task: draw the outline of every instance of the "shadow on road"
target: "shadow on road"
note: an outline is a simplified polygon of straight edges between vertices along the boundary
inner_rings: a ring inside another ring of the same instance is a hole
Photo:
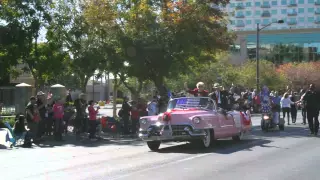
[[[258,136],[261,137],[265,137],[270,138],[274,137],[283,138],[298,138],[310,136],[309,135],[310,132],[308,126],[294,125],[288,125],[290,126],[285,126],[285,130],[283,131],[281,131],[277,128],[271,130],[267,132],[263,132],[259,126],[257,126],[253,127],[252,135]]]
[[[128,137],[124,138],[104,138],[100,140],[89,140],[88,137],[82,136],[81,138],[77,139],[75,135],[71,134],[63,137],[64,141],[55,141],[52,136],[48,137],[44,137],[42,141],[36,144],[33,144],[31,148],[52,148],[62,146],[72,146],[93,147],[105,146],[116,145],[122,145],[139,146],[143,146],[144,144],[138,142],[142,142],[136,138],[132,138]],[[23,147],[19,146],[15,148],[21,148]]]
[[[251,151],[251,148],[258,146],[263,147],[274,147],[265,145],[273,141],[261,139],[248,139],[240,141],[226,140],[218,140],[214,142],[213,147],[207,149],[203,149],[195,145],[190,143],[178,146],[174,146],[166,148],[161,149],[157,152],[162,153],[180,153],[193,154],[212,153],[225,154],[229,154],[234,153],[240,151]]]

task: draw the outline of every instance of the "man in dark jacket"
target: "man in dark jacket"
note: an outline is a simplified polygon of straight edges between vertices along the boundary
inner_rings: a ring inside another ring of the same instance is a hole
[[[121,109],[122,113],[121,112],[121,117],[124,123],[124,134],[129,134],[128,123],[129,123],[130,115],[131,108],[132,108],[130,103],[127,101],[129,101],[128,97],[124,97]]]
[[[318,115],[319,117],[319,110],[320,104],[319,106],[320,100],[320,95],[319,93],[315,91],[315,86],[314,84],[310,84],[309,89],[306,93],[304,97],[303,98],[303,102],[304,100],[306,104],[307,118],[310,130],[310,133],[316,136],[318,134],[319,124]]]
[[[88,124],[86,120],[86,106],[87,108],[86,95],[82,93],[79,96],[79,98],[75,100],[74,105],[76,109],[76,116],[75,120],[76,134],[78,135],[82,132],[87,132],[87,124]]]
[[[215,101],[216,101],[217,106],[223,109],[230,109],[228,108],[229,106],[228,99],[230,95],[228,91],[222,89],[224,88],[217,83],[215,83],[213,87],[213,92],[209,94],[209,97],[213,99]]]

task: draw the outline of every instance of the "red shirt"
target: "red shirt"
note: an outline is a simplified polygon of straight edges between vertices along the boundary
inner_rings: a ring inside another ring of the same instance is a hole
[[[64,113],[64,106],[62,104],[56,103],[53,105],[53,111],[55,120],[56,119],[63,119]]]
[[[207,97],[209,93],[207,92],[209,91],[205,90],[201,91],[200,93],[198,88],[193,89],[195,90],[188,90],[188,93],[192,94],[196,97],[200,95],[203,97]]]
[[[96,120],[97,119],[98,109],[96,111],[93,106],[89,106],[88,108],[89,116],[89,120]]]
[[[131,110],[131,118],[134,119],[138,119],[139,117],[139,110]]]

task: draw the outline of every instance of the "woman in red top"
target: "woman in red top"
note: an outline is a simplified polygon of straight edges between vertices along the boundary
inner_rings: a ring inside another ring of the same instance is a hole
[[[92,99],[90,102],[89,100],[89,105],[88,109],[89,115],[89,123],[90,129],[89,134],[90,132],[89,139],[95,138],[96,129],[97,123],[97,115],[100,108],[99,105],[96,110],[95,110],[93,106],[94,106],[94,102]]]
[[[184,84],[186,91],[191,94],[195,96],[195,97],[199,96],[202,97],[207,97],[209,93],[208,92],[207,90],[204,90],[204,86],[205,87],[203,82],[198,82],[195,89],[191,90],[188,88],[187,83]]]
[[[59,97],[58,97],[56,102],[53,106],[53,113],[55,130],[54,131],[55,140],[60,141],[62,140],[63,123],[64,111],[63,100]]]

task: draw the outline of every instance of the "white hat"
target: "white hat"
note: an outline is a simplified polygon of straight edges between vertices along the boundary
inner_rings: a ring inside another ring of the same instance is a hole
[[[46,94],[41,91],[40,90],[37,94],[37,96],[41,96]]]

